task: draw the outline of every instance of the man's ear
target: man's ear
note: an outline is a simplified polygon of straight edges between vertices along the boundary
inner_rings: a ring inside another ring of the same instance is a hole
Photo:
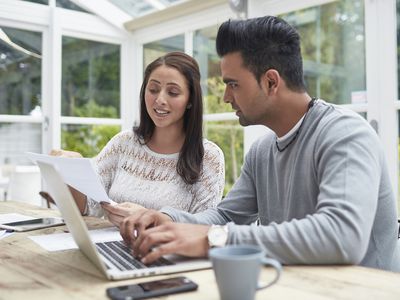
[[[272,94],[270,93],[275,93],[280,83],[281,78],[278,71],[274,69],[269,69],[264,73],[260,79],[262,88],[267,95]]]

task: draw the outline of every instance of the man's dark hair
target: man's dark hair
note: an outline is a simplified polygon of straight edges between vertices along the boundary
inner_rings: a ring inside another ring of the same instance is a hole
[[[217,52],[220,57],[231,53],[238,52],[241,54],[245,67],[251,71],[259,82],[262,75],[269,69],[275,69],[285,81],[289,89],[300,92],[305,91],[302,61],[300,46],[300,37],[296,30],[284,20],[273,15],[245,20],[229,20],[223,23],[219,28],[216,41]]]
[[[184,114],[184,123],[185,139],[180,152],[176,168],[177,172],[187,184],[193,184],[197,182],[200,176],[204,153],[202,129],[203,119],[203,106],[199,67],[197,63],[193,58],[186,54],[181,52],[170,52],[154,61],[147,66],[145,71],[140,93],[140,123],[138,127],[134,129],[135,133],[142,138],[145,144],[149,142],[154,132],[155,125],[147,111],[145,101],[145,92],[150,76],[154,70],[161,66],[165,66],[176,69],[185,77],[189,91],[189,107]]]

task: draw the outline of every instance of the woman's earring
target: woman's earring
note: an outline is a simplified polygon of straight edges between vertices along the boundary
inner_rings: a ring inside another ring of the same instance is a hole
[[[192,106],[192,104],[190,103],[188,104],[186,109],[190,109]]]

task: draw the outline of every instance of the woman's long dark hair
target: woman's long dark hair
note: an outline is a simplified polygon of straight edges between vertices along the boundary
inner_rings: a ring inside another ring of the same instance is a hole
[[[202,94],[200,82],[200,71],[197,63],[192,57],[181,52],[171,52],[161,57],[160,57],[148,65],[144,73],[144,79],[141,87],[140,96],[140,123],[138,127],[134,128],[134,132],[143,139],[145,145],[149,142],[154,132],[155,126],[147,111],[145,103],[145,92],[151,73],[157,68],[163,65],[178,70],[185,78],[188,85],[189,93],[188,109],[184,112],[184,125],[185,139],[180,152],[176,168],[177,172],[187,184],[193,184],[197,182],[200,175],[204,153],[202,130],[203,114],[203,109]]]

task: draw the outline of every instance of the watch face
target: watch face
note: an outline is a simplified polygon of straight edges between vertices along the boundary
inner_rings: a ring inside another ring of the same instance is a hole
[[[212,247],[220,247],[225,246],[227,239],[228,235],[226,227],[222,226],[212,226],[209,231],[208,235],[209,245]]]

